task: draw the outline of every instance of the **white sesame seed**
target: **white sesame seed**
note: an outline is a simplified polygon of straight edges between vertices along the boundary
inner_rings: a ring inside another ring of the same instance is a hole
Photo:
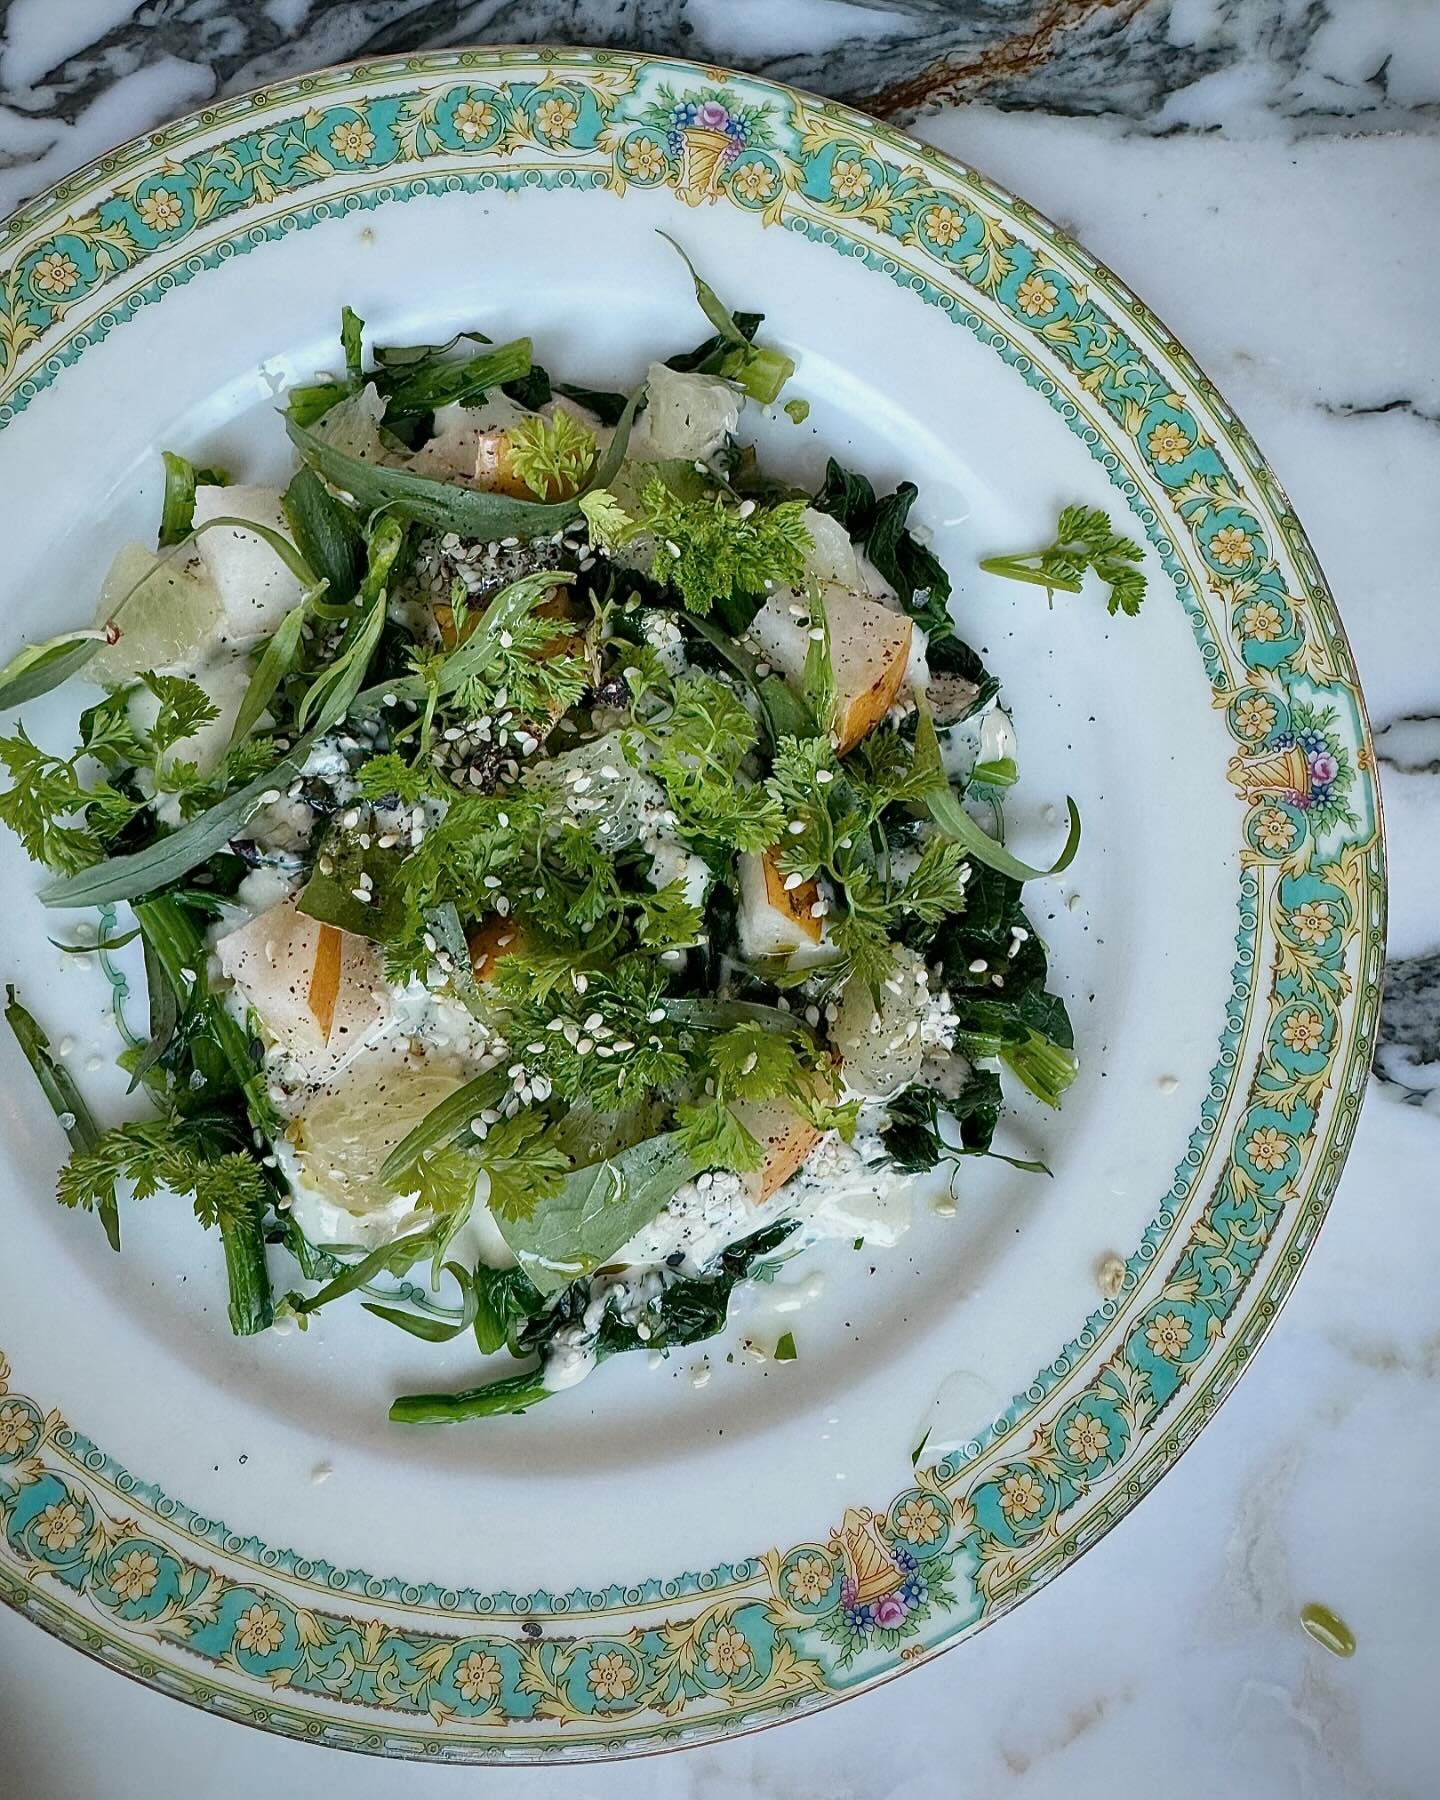
[[[802,885],[804,878],[798,873],[793,873],[786,876],[783,884],[785,891],[792,891]]]
[[[816,782],[821,785],[826,785],[832,782],[834,778],[833,771],[826,769],[819,769],[816,773]]]
[[[360,887],[356,887],[350,890],[352,896],[358,901],[362,903],[368,903],[370,897],[366,890]]]
[[[574,1046],[577,1055],[582,1056],[588,1055],[594,1048],[594,1041],[589,1037],[583,1036],[578,1039]]]
[[[666,548],[673,559],[679,560],[682,554],[680,546],[673,541],[666,539]]]
[[[795,835],[802,835],[806,829],[806,822],[802,820],[796,819],[789,822],[787,828],[790,834]]]
[[[811,1004],[806,1007],[804,1014],[805,1022],[813,1027],[819,1025],[821,1016],[818,1006]]]
[[[811,641],[824,643],[827,634],[823,627],[814,627],[809,631],[808,636]]]
[[[667,1015],[664,1007],[657,1007],[647,1014],[647,1022],[652,1023],[658,1023],[663,1022]]]
[[[355,809],[349,809],[342,816],[342,827],[347,830],[355,829],[359,822],[359,812]]]
[[[968,968],[969,972],[975,974],[984,973],[988,966],[986,960],[982,958],[976,958],[969,963]]]
[[[588,988],[588,977],[580,971],[575,971],[572,975],[572,984],[577,993],[584,994]]]

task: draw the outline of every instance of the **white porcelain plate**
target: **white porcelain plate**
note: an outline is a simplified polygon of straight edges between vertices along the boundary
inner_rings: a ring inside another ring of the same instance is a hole
[[[686,280],[655,228],[676,233],[730,306],[763,311],[811,414],[757,420],[767,460],[809,483],[829,452],[884,484],[916,480],[920,518],[955,580],[961,629],[1002,677],[1022,745],[1012,830],[1022,853],[1056,848],[1065,794],[1079,800],[1086,840],[1069,874],[1029,894],[1076,1022],[1083,1073],[1058,1116],[1017,1104],[1004,1148],[1047,1159],[1054,1180],[967,1164],[952,1217],[923,1204],[896,1250],[824,1246],[743,1298],[728,1336],[701,1353],[623,1358],[530,1416],[425,1432],[386,1423],[392,1393],[472,1380],[474,1350],[423,1345],[338,1308],[303,1335],[230,1338],[216,1242],[160,1197],[126,1211],[124,1255],[49,1197],[63,1142],[13,1044],[2,1045],[5,1224],[0,1290],[0,1596],[67,1641],[185,1701],[286,1734],[382,1753],[455,1760],[572,1760],[705,1740],[821,1706],[937,1652],[1007,1610],[1117,1520],[1179,1455],[1238,1375],[1300,1269],[1351,1140],[1376,1026],[1384,869],[1369,743],[1349,653],[1324,582],[1282,491],[1224,402],[1150,312],[1042,217],[959,164],[845,108],[715,69],[594,52],[482,50],[346,67],[223,103],[110,154],[26,207],[0,241],[0,490],[7,498],[3,649],[89,619],[98,578],[118,542],[154,532],[163,446],[264,479],[288,464],[275,397],[336,359],[336,315],[348,301],[382,341],[528,333],[552,370],[613,387],[702,334]],[[35,874],[6,835],[4,966],[92,1092],[118,1098],[111,982],[46,941],[76,923],[34,903]],[[1138,621],[979,574],[980,555],[1036,546],[1069,501],[1103,506],[1146,542],[1150,600]],[[60,693],[25,714],[40,739],[67,746],[75,702]],[[800,1354],[783,1366],[744,1353],[789,1326]],[[122,956],[115,980],[124,1018],[145,1020]]]

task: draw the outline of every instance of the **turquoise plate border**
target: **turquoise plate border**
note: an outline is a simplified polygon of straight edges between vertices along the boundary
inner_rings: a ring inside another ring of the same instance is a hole
[[[323,219],[449,190],[664,187],[690,207],[727,203],[863,264],[976,335],[1052,405],[1102,465],[1169,572],[1236,748],[1224,773],[1243,802],[1235,972],[1210,1092],[1180,1167],[1111,1298],[992,1425],[879,1507],[849,1507],[821,1542],[768,1549],[732,1566],[591,1592],[482,1595],[340,1569],[209,1521],[122,1467],[39,1400],[15,1390],[0,1355],[0,1596],[64,1639],[166,1693],[264,1728],[341,1747],[440,1760],[528,1762],[632,1754],[713,1738],[826,1704],[926,1657],[1000,1615],[1103,1533],[1175,1460],[1235,1382],[1295,1279],[1334,1189],[1355,1125],[1376,1031],[1384,929],[1384,854],[1368,727],[1343,630],[1298,520],[1252,442],[1190,357],[1116,279],[1029,207],[950,159],[844,107],[724,70],[616,53],[487,49],[355,64],[225,102],[112,152],[28,204],[0,232],[0,430],[9,426],[90,346],[207,269]]]

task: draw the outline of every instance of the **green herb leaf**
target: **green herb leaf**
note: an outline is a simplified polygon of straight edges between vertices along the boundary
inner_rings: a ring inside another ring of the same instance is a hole
[[[1080,592],[1084,572],[1091,570],[1109,588],[1107,611],[1132,616],[1139,612],[1146,590],[1146,577],[1138,565],[1143,559],[1143,546],[1115,532],[1109,516],[1101,509],[1073,505],[1061,512],[1053,541],[1041,551],[982,559],[979,566],[986,572],[1045,587],[1053,600],[1054,591]]]
[[[292,478],[282,497],[282,506],[293,533],[297,547],[318,578],[324,581],[329,599],[338,604],[346,604],[354,598],[364,566],[364,532],[352,511],[332,495],[312,469],[303,466]]]
[[[399,934],[405,927],[407,911],[397,878],[405,855],[399,848],[363,847],[355,836],[333,827],[324,837],[314,867],[296,902],[299,912],[348,933],[384,944]],[[356,898],[364,885],[360,877],[369,877],[369,899]]]
[[[333,446],[301,424],[292,412],[286,416],[286,429],[305,463],[334,488],[348,495],[362,513],[382,509],[464,537],[492,541],[513,535],[527,541],[562,528],[578,514],[578,496],[553,503],[519,500],[424,477],[411,471],[372,464]],[[640,394],[633,394],[589,485],[605,487],[622,463]]]
[[[662,1210],[679,1188],[699,1171],[677,1133],[668,1133],[642,1142],[595,1166],[574,1171],[551,1198],[541,1203],[528,1217],[501,1219],[501,1231],[538,1291],[551,1294],[600,1266]]]
[[[371,1301],[361,1302],[364,1310],[422,1340],[435,1343],[447,1342],[471,1329],[476,1322],[478,1307],[476,1290],[468,1271],[458,1263],[446,1262],[443,1267],[456,1281],[462,1296],[462,1311],[458,1321],[451,1321]]]
[[[363,339],[364,321],[347,305],[343,305],[341,312],[340,338],[349,384],[352,389],[358,389],[363,381]]]
[[[304,695],[297,713],[298,728],[322,733],[345,717],[361,689],[385,623],[389,579],[405,540],[405,527],[393,518],[383,517],[374,522],[367,543],[367,569],[357,600],[358,613],[348,627],[334,656]]]
[[[797,1352],[793,1332],[786,1331],[779,1338],[775,1348],[774,1359],[777,1363],[797,1360]]]
[[[521,1268],[495,1269],[481,1263],[474,1271],[472,1286],[477,1305],[473,1326],[477,1346],[482,1354],[491,1354],[506,1346],[514,1327],[542,1311],[546,1302]]]
[[[481,1111],[494,1108],[509,1089],[509,1079],[502,1068],[476,1076],[436,1105],[390,1152],[379,1170],[381,1182],[397,1191],[406,1185],[408,1172],[424,1154],[455,1139]]]
[[[12,708],[50,691],[81,670],[107,640],[107,632],[97,628],[65,632],[43,642],[25,646],[0,670],[0,709]]]
[[[226,846],[259,807],[264,794],[274,788],[282,789],[299,773],[313,742],[313,735],[300,740],[278,764],[179,829],[140,850],[112,858],[47,884],[38,897],[48,907],[87,907],[135,897],[168,886]],[[9,796],[0,796],[0,810]],[[0,739],[0,756],[4,755],[4,741]]]
[[[7,985],[6,1020],[75,1153],[93,1152],[102,1135],[68,1069],[51,1053],[48,1037],[28,1010],[20,1003],[14,984]],[[111,1249],[120,1251],[118,1208],[113,1192],[100,1200],[99,1212]]]
[[[231,479],[224,470],[206,468],[198,469],[187,459],[176,452],[162,452],[165,482],[158,545],[162,549],[182,542],[192,531],[196,489],[199,485],[228,486]]]
[[[697,302],[725,348],[722,356],[712,359],[713,371],[735,381],[753,398],[763,404],[773,404],[795,368],[793,361],[777,350],[752,343],[754,327],[747,333],[740,319],[726,308],[716,292],[699,274],[687,253],[675,239],[662,230],[658,234],[666,240],[682,259],[692,279]]]
[[[721,1169],[744,1173],[760,1169],[764,1160],[764,1150],[753,1135],[728,1106],[719,1101],[683,1106],[679,1110],[679,1141],[697,1170]]]

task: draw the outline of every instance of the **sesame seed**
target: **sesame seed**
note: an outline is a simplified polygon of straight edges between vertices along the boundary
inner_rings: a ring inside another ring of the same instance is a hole
[[[603,1015],[598,1012],[594,1012],[585,1019],[582,1029],[588,1032],[592,1032],[603,1023]]]
[[[738,516],[743,519],[747,519],[756,511],[756,501],[748,498],[743,501],[738,509]]]
[[[664,1007],[657,1007],[647,1014],[647,1022],[652,1023],[658,1023],[663,1022],[667,1015]]]
[[[349,809],[342,816],[341,822],[344,829],[350,830],[355,828],[359,822],[359,812],[355,809]]]
[[[827,634],[823,627],[813,627],[808,634],[810,640],[816,642],[824,642]]]
[[[578,1039],[574,1046],[577,1055],[582,1056],[588,1055],[594,1048],[594,1041],[589,1037],[583,1036]]]
[[[360,887],[356,887],[350,890],[352,896],[358,901],[362,903],[368,903],[370,897],[366,890]]]
[[[813,1027],[819,1025],[821,1016],[818,1006],[812,1004],[806,1007],[804,1015],[806,1023]]]
[[[806,829],[806,822],[802,820],[796,819],[789,822],[787,828],[792,835],[802,835]]]
[[[575,971],[572,975],[572,983],[576,992],[582,994],[588,990],[588,979],[581,971]]]
[[[982,958],[976,958],[969,963],[968,968],[969,972],[975,974],[984,973],[988,966],[986,960]]]
[[[680,546],[673,541],[666,539],[666,548],[674,560],[679,560],[682,554]]]
[[[261,797],[261,804],[265,805],[269,805],[277,803],[281,797],[278,789],[271,789],[264,792]]]

